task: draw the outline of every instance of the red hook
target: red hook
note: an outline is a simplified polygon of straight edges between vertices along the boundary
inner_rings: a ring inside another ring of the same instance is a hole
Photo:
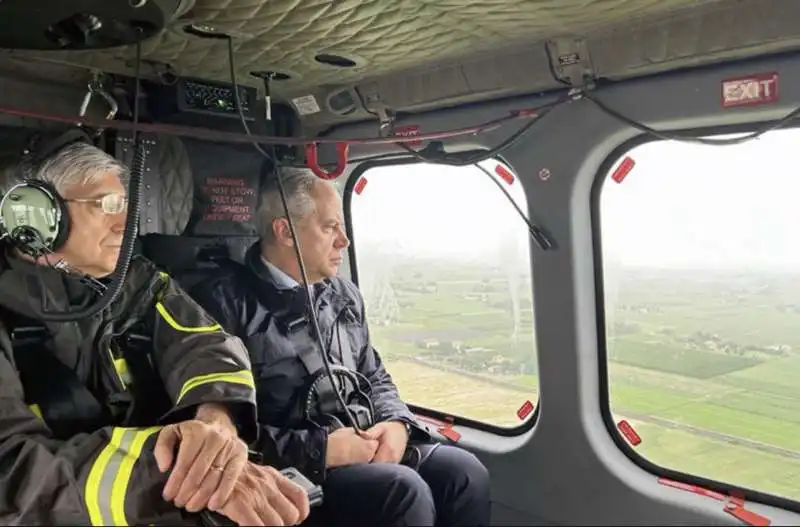
[[[332,172],[326,172],[319,166],[317,144],[311,143],[306,145],[306,165],[320,178],[326,180],[332,180],[337,178],[342,175],[347,167],[348,158],[349,144],[345,142],[341,142],[336,144],[337,156],[337,166]]]

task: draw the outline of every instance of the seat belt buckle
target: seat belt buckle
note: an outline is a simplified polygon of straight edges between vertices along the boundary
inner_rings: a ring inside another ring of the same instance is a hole
[[[373,417],[367,408],[363,406],[359,405],[349,405],[348,407],[357,422],[359,427],[363,429],[367,429],[372,427],[374,423]]]

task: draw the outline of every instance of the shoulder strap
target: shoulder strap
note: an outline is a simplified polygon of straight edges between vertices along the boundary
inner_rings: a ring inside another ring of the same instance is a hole
[[[332,349],[335,341],[339,353],[339,357],[342,366],[351,371],[357,371],[354,355],[346,332],[344,317],[340,316],[336,319],[336,324],[331,333],[327,348],[328,350]],[[318,342],[314,337],[312,329],[305,318],[299,320],[307,326],[309,331],[304,335],[308,338],[303,340],[305,344],[299,352],[299,358],[309,374],[313,375],[323,368],[323,364]]]
[[[313,329],[305,318],[302,318],[308,331],[301,333],[304,337],[300,344],[300,349],[298,355],[301,361],[306,369],[308,374],[313,375],[324,368],[323,362],[319,348],[319,344],[313,334]]]
[[[355,356],[351,348],[345,327],[344,317],[340,316],[337,320],[335,331],[340,357],[343,366],[352,371],[358,371],[355,362]]]

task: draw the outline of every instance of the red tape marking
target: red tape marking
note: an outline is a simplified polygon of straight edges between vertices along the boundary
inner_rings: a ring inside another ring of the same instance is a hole
[[[729,505],[741,507],[744,507],[745,503],[745,499],[744,496],[736,492],[731,492],[729,499]]]
[[[620,431],[632,446],[638,446],[642,441],[641,437],[637,434],[631,425],[625,420],[621,420],[617,426]]]
[[[635,161],[630,157],[626,157],[617,168],[612,175],[612,180],[618,183],[622,183],[623,181],[632,170],[635,165]]]
[[[515,179],[513,174],[501,164],[498,164],[495,169],[496,174],[501,178],[509,185],[513,184]]]
[[[455,430],[449,427],[443,427],[438,429],[438,432],[445,437],[455,443],[459,441],[461,437],[461,434]]]
[[[748,510],[740,506],[734,506],[725,508],[725,511],[748,525],[761,527],[765,527],[771,525],[771,521],[767,518],[757,513]]]
[[[354,187],[354,192],[358,195],[360,195],[364,189],[364,188],[367,184],[367,180],[364,176],[357,181],[357,182]]]
[[[727,497],[720,493],[694,485],[689,484],[663,478],[659,478],[658,483],[662,485],[690,492],[717,500],[718,501],[726,501]]]
[[[443,421],[435,419],[430,417],[419,415],[415,415],[417,419],[421,422],[425,422],[425,423],[434,425],[438,427],[442,427],[449,426],[449,424]]]
[[[534,409],[534,404],[528,399],[517,411],[517,415],[520,420],[524,420]]]

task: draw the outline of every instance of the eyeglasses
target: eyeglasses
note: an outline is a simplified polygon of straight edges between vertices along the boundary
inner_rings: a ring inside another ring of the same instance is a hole
[[[116,193],[110,193],[98,198],[77,198],[66,200],[66,201],[71,202],[90,203],[100,207],[105,214],[113,215],[122,213],[127,209],[128,203],[128,198],[122,194]]]

